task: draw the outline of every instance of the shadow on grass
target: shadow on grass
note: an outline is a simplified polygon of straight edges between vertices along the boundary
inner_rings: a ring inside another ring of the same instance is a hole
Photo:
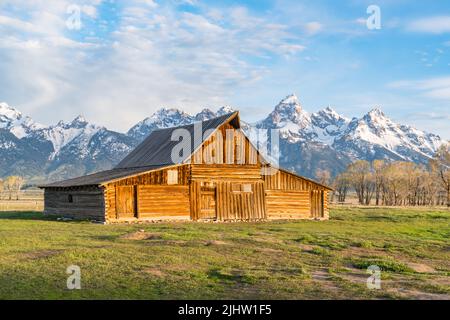
[[[34,211],[25,211],[27,212],[19,211],[3,211],[5,212],[0,212],[0,220],[34,220],[51,221],[55,221],[59,218],[61,217],[58,216],[46,216],[42,213],[44,212]]]

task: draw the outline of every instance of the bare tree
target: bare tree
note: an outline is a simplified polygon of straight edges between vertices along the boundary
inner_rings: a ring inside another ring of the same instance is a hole
[[[387,165],[386,164],[383,160],[374,160],[372,163],[373,172],[375,187],[375,202],[377,206],[381,204],[382,186],[383,188],[384,178],[384,171]]]
[[[369,205],[373,195],[374,189],[374,183],[373,176],[371,172],[371,168],[370,163],[364,160],[358,160],[347,167],[347,172],[350,182],[354,189],[358,197],[359,203]]]
[[[338,175],[337,175],[335,179],[334,180],[333,186],[337,195],[337,201],[340,202],[345,202],[348,191],[350,187],[350,180],[347,173],[342,173]]]
[[[19,194],[24,182],[23,178],[19,176],[10,176],[5,179],[4,184],[5,189],[8,191],[9,195],[9,200],[12,200],[12,195],[15,194],[16,196],[16,200],[20,199],[19,198]]]
[[[327,170],[317,169],[315,173],[316,179],[317,179],[319,183],[326,185],[330,184],[331,179],[331,175],[330,171]]]
[[[441,184],[447,195],[447,207],[450,208],[450,144],[446,144],[441,146],[436,153],[433,158],[430,162],[430,166],[433,171],[436,172]]]

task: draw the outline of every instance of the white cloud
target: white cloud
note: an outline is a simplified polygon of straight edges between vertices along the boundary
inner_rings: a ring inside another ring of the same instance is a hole
[[[187,13],[178,12],[169,6],[158,5],[153,1],[128,1],[125,8],[118,13],[118,22],[105,38],[84,40],[81,33],[65,29],[66,9],[65,3],[48,7],[46,1],[34,6],[25,3],[32,19],[12,16],[15,20],[4,19],[0,27],[0,73],[0,98],[22,107],[40,122],[49,123],[63,118],[67,119],[80,113],[113,129],[124,130],[162,106],[184,107],[195,111],[206,105],[219,105],[225,103],[234,90],[247,87],[264,77],[269,70],[262,65],[251,62],[253,58],[290,57],[305,49],[299,38],[283,23],[273,23],[272,17],[256,16],[241,7],[230,7],[220,16],[211,12]],[[86,1],[81,4],[85,14],[100,21],[103,17],[96,6],[101,2]]]
[[[313,22],[309,22],[305,24],[305,28],[306,32],[310,35],[313,35],[318,33],[322,30],[323,26],[323,25],[318,22],[314,21]]]
[[[436,16],[434,17],[429,17],[416,20],[411,22],[408,26],[408,30],[418,32],[437,34],[450,33],[450,16]]]
[[[83,5],[81,8],[82,13],[83,13],[94,19],[97,17],[97,10],[95,6],[89,5]]]
[[[388,87],[396,89],[406,89],[415,91],[419,91],[422,96],[435,99],[444,100],[450,100],[450,77],[437,77],[421,80],[403,80],[390,83]]]

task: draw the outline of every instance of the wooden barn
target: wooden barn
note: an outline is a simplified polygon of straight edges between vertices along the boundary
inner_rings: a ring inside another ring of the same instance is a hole
[[[237,112],[198,123],[174,128],[155,130],[133,151],[113,169],[81,177],[53,183],[40,187],[45,189],[45,215],[60,215],[77,219],[92,219],[108,223],[159,220],[179,220],[256,221],[272,219],[328,219],[327,194],[330,188],[282,169],[278,169],[271,167],[240,129],[239,113]],[[189,134],[193,138],[182,141],[189,146],[188,151],[178,149],[183,138],[178,137],[180,132]],[[174,149],[177,159],[174,161]]]

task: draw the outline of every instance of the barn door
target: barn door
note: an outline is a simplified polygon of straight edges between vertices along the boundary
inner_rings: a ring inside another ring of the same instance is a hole
[[[217,218],[216,207],[216,187],[207,186],[203,186],[201,187],[200,198],[200,202],[199,219],[215,219]]]
[[[236,219],[241,220],[251,220],[255,218],[255,213],[254,198],[253,193],[247,192],[239,192],[241,193],[236,193],[232,196],[234,196],[235,214]]]
[[[132,218],[137,217],[137,191],[135,186],[118,186],[116,190],[116,206],[117,218]]]
[[[319,218],[324,216],[324,192],[320,190],[315,190],[311,191],[311,217],[314,218]]]

